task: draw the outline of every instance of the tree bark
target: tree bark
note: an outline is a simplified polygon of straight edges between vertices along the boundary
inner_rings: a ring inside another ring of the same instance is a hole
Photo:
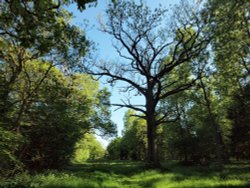
[[[159,168],[160,166],[157,147],[157,133],[156,135],[157,126],[155,112],[155,107],[157,102],[153,97],[152,90],[150,89],[146,99],[146,109],[147,115],[146,113],[147,119],[146,117],[147,123],[147,132],[148,150],[147,159],[150,166],[154,168]]]
[[[155,167],[159,165],[159,161],[157,155],[156,138],[156,129],[154,123],[154,121],[148,117],[147,124],[147,132],[148,148],[148,157],[147,159],[150,165],[153,165],[151,166]]]

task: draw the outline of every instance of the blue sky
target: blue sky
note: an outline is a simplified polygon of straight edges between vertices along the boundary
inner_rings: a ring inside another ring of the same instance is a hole
[[[73,12],[73,24],[77,25],[81,28],[85,30],[88,38],[89,39],[97,44],[97,50],[94,55],[100,59],[108,61],[112,61],[121,60],[118,56],[117,52],[113,49],[112,44],[112,37],[106,34],[101,32],[99,29],[98,17],[105,15],[105,10],[109,1],[110,0],[98,0],[98,3],[96,7],[87,8],[86,10],[82,12],[78,11],[76,5],[72,5],[68,11]],[[112,120],[117,124],[118,132],[120,136],[123,128],[123,118],[124,114],[127,109],[120,109],[115,112],[116,107],[112,107]],[[101,85],[103,87],[108,87],[112,94],[111,99],[111,103],[118,103],[124,98],[126,94],[119,92],[119,88],[120,84],[118,83],[115,87],[111,87],[103,82],[105,81],[103,79]],[[144,0],[148,6],[152,8],[156,8],[160,4],[167,8],[171,9],[171,5],[173,5],[179,2],[179,0]],[[142,103],[145,101],[142,97],[133,97],[131,102]],[[105,147],[107,145],[108,141],[100,139]]]

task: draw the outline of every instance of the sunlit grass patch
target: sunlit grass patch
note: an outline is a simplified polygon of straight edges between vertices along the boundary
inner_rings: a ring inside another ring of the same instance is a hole
[[[124,186],[120,183],[116,181],[110,180],[105,180],[107,181],[102,182],[100,186],[100,187],[105,188],[119,188]]]
[[[43,175],[38,175],[34,176],[32,181],[33,183],[33,187],[42,187],[47,188],[52,187],[50,188],[56,187],[65,188],[67,187],[72,188],[83,187],[96,188],[100,187],[98,183],[95,178],[86,178],[74,176],[73,174],[57,173],[49,173],[51,174]]]
[[[178,187],[186,188],[197,187],[201,188],[204,187],[233,187],[237,186],[238,187],[242,187],[246,186],[247,188],[247,182],[246,182],[239,180],[229,180],[211,179],[202,179],[188,178],[190,179],[186,179],[179,181],[172,181],[168,179],[163,179],[159,181],[154,183],[152,186],[154,188],[164,188],[171,187],[169,188]]]

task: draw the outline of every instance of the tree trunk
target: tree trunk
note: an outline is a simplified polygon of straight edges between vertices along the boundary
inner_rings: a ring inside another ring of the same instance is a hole
[[[147,159],[149,163],[153,166],[158,166],[157,148],[156,143],[156,132],[153,121],[149,119],[147,121],[147,132],[148,148],[148,154]]]
[[[160,165],[157,148],[157,136],[156,132],[157,128],[156,122],[155,111],[155,100],[154,102],[153,98],[149,97],[147,101],[147,106],[146,104],[147,110],[147,135],[148,147],[147,160],[150,166],[154,168],[159,168],[160,166]]]

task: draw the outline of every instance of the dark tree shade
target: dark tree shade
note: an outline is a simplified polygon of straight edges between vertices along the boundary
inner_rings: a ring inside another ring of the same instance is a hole
[[[233,127],[232,126],[231,144],[232,154],[237,160],[242,159],[250,159],[250,123],[249,125],[250,119],[250,86],[249,84],[245,86],[244,87],[242,92],[238,92],[233,96],[233,101],[228,111],[228,117],[231,119]]]

